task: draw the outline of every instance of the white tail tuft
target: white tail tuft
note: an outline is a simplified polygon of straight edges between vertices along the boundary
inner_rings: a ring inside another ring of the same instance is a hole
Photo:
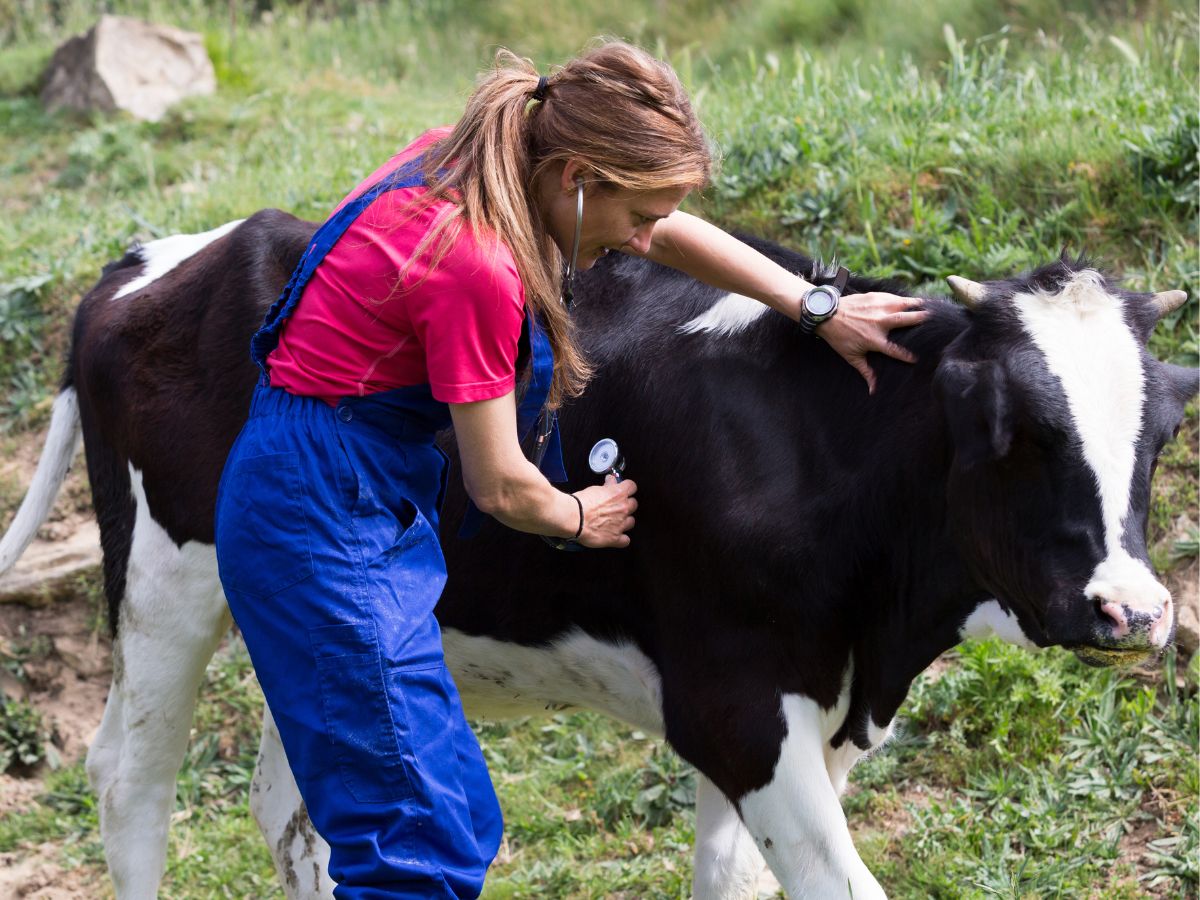
[[[14,565],[32,541],[38,529],[48,515],[80,445],[81,431],[77,395],[74,388],[70,387],[60,393],[54,404],[49,432],[31,485],[8,530],[0,540],[0,574]]]

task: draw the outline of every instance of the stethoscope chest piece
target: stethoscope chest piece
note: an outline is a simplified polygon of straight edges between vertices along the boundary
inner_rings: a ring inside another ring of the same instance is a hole
[[[619,482],[622,478],[625,462],[621,455],[616,441],[610,438],[605,438],[596,442],[589,452],[588,461],[589,466],[593,473],[600,475],[612,474]]]

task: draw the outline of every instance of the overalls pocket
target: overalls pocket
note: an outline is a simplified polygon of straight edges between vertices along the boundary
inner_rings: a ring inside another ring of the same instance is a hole
[[[404,752],[412,761],[421,794],[418,798],[418,808],[435,817],[446,815],[446,797],[461,793],[464,789],[462,761],[455,742],[455,732],[460,728],[468,728],[463,718],[454,687],[444,663],[438,662],[415,664],[390,670],[385,674],[389,693],[400,702],[400,739]],[[459,826],[464,834],[472,834],[468,821]],[[469,806],[473,798],[467,795],[465,805]],[[458,804],[448,804],[452,810]]]
[[[312,575],[314,570],[305,507],[305,496],[297,452],[288,452],[249,457],[234,461],[220,488],[216,538],[219,551],[221,578],[226,587],[256,598],[268,597]]]
[[[412,797],[412,788],[404,764],[397,735],[397,726],[387,691],[374,622],[367,621],[312,628],[308,633],[317,667],[326,734],[333,746],[342,780],[352,797],[363,804],[401,801]]]

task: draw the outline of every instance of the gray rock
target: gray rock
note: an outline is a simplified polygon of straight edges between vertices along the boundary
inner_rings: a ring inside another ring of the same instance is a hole
[[[101,564],[101,552],[98,526],[90,520],[67,540],[47,542],[34,541],[13,568],[0,577],[0,603],[20,603],[30,606],[46,606],[64,597],[77,594],[80,577],[93,577]]]
[[[1178,571],[1170,584],[1178,610],[1178,622],[1176,636],[1176,642],[1186,655],[1195,655],[1200,647],[1200,585],[1197,580],[1200,569],[1194,562]]]
[[[48,67],[41,98],[47,109],[64,107],[77,110],[126,111],[138,119],[157,121],[171,105],[188,96],[214,93],[216,88],[215,73],[200,35],[171,27],[155,25],[132,18],[104,15],[86,34],[69,39],[57,49]]]
[[[1200,648],[1200,562],[1193,558],[1185,562],[1178,562],[1171,566],[1165,575],[1164,582],[1172,594],[1178,613],[1177,628],[1175,641],[1185,657],[1195,656]],[[1178,517],[1169,531],[1156,545],[1152,556],[1161,559],[1168,559],[1177,542],[1192,536],[1197,528],[1196,523],[1185,513]]]
[[[94,635],[90,641],[76,635],[64,635],[53,638],[53,645],[60,658],[73,670],[83,677],[92,677],[112,673],[111,660],[107,647],[102,645]]]

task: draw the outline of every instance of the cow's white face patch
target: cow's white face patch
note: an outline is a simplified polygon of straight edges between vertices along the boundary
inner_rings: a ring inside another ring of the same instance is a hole
[[[1088,269],[1077,273],[1059,294],[1017,294],[1012,300],[1030,337],[1044,355],[1049,370],[1060,379],[1083,449],[1084,457],[1095,478],[1101,501],[1108,554],[1119,551],[1124,520],[1128,510],[1137,441],[1141,428],[1144,399],[1144,378],[1139,344],[1122,316],[1123,300],[1107,293],[1097,272]]]
[[[185,235],[175,235],[142,245],[137,252],[143,263],[141,274],[124,285],[112,296],[115,300],[136,292],[163,276],[185,260],[232,230],[244,220],[237,220],[204,233]]]
[[[600,711],[660,738],[664,733],[661,705],[661,681],[655,664],[631,642],[607,643],[576,629],[543,646],[531,646],[464,634],[448,627],[443,632],[444,652],[468,716],[497,719],[579,707]]]
[[[1135,608],[1160,603],[1165,592],[1144,564],[1132,558],[1122,544],[1145,400],[1144,376],[1140,345],[1123,318],[1123,300],[1105,291],[1101,277],[1091,269],[1078,272],[1058,294],[1031,293],[1014,295],[1013,303],[1028,334],[1044,356],[1048,369],[1060,380],[1084,456],[1096,484],[1102,512],[1106,557],[1094,574],[1087,592],[1092,596],[1093,586],[1103,585],[1129,599]],[[1111,583],[1114,575],[1120,575],[1120,583]]]
[[[995,600],[989,600],[979,605],[963,623],[959,630],[960,641],[970,638],[986,638],[994,635],[1009,643],[1031,650],[1038,646],[1024,633],[1016,617],[1007,611]]]
[[[678,331],[683,334],[706,332],[722,335],[731,335],[741,332],[770,311],[769,307],[758,301],[740,294],[730,293],[716,302],[708,310],[679,327]]]

